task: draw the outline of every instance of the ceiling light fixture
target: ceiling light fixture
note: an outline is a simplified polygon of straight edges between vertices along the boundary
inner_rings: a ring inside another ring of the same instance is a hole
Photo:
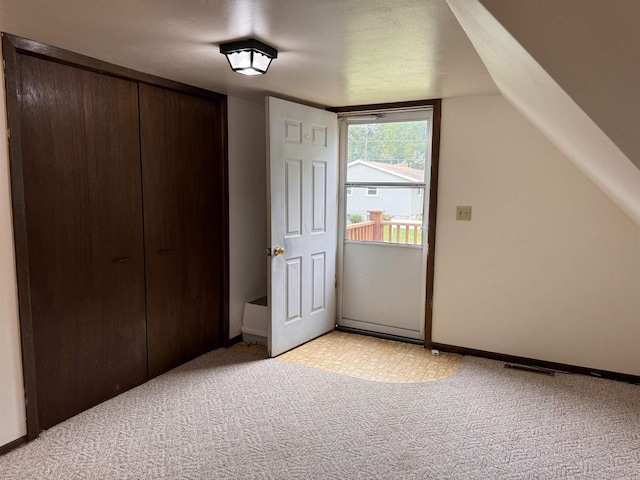
[[[249,40],[236,41],[223,44],[220,45],[220,52],[226,56],[233,71],[247,76],[265,74],[272,60],[276,58],[278,53],[276,49],[254,39],[247,39]]]

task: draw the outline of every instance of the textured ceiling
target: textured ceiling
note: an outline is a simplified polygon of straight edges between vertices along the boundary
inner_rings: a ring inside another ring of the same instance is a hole
[[[0,30],[81,53],[130,68],[255,101],[261,101],[266,93],[322,106],[333,106],[498,93],[495,84],[444,0],[234,0],[158,0],[130,1],[62,0],[0,0]],[[246,77],[231,72],[225,59],[218,51],[218,43],[253,36],[278,48],[280,52],[266,76]]]

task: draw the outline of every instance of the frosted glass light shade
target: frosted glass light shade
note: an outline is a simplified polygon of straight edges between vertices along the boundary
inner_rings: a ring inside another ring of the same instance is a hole
[[[247,51],[241,51],[228,54],[227,57],[232,69],[236,71],[240,69],[249,68],[251,67],[251,52]]]
[[[236,70],[237,73],[248,76],[252,76],[264,74],[265,72],[257,70],[251,67],[249,68],[248,68]]]
[[[233,71],[247,76],[265,74],[270,66],[272,59],[277,58],[277,50],[254,39],[251,39],[242,41],[232,42],[220,45],[220,52],[225,54]]]
[[[253,67],[260,71],[266,72],[271,62],[271,58],[261,53],[256,51],[253,55]]]

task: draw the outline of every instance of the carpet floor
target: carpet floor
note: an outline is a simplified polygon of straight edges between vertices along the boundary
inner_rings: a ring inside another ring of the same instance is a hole
[[[275,360],[264,360],[245,352],[219,349],[45,431],[35,441],[0,458],[0,478],[61,480],[88,479],[445,479],[640,479],[640,386],[575,375],[546,376],[503,368],[501,363],[467,356],[457,372],[439,381],[408,384],[374,382]]]

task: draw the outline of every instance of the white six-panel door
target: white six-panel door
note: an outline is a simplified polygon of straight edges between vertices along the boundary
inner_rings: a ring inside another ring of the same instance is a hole
[[[338,125],[336,114],[272,97],[267,97],[267,122],[269,242],[271,253],[269,264],[268,306],[270,323],[268,345],[270,356],[276,356],[333,329],[336,321],[336,301],[335,276],[337,243]]]

